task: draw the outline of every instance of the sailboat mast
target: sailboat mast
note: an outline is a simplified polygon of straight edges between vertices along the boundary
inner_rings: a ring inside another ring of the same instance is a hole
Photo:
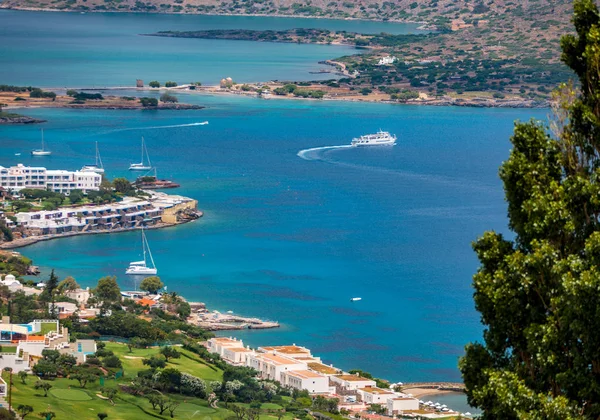
[[[143,253],[144,265],[146,265],[146,241],[144,231],[142,226],[142,243]]]
[[[42,127],[41,131],[42,137],[42,151],[46,150],[45,149],[44,142],[44,132]]]
[[[141,153],[141,161],[142,165],[144,161],[144,147],[145,149],[144,141],[144,137],[142,136]]]
[[[152,268],[156,268],[151,252],[147,239],[144,234],[144,238],[145,244],[147,248],[148,254],[149,254],[152,265]]]
[[[103,165],[99,151],[98,144],[97,140],[96,143],[96,159],[97,161],[96,163],[97,167],[99,163],[99,167],[103,169]]]
[[[150,160],[149,155],[148,153],[147,148],[144,143],[143,147],[144,145],[144,151],[145,149],[146,156],[148,160],[148,166],[152,166]]]

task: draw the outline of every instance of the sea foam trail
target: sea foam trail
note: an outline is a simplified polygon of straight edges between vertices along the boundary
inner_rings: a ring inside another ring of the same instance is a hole
[[[301,150],[296,154],[303,159],[311,161],[312,160],[321,160],[320,152],[330,150],[350,148],[354,146],[348,145],[340,145],[336,146],[328,146],[312,148]]]
[[[205,122],[200,122],[184,124],[172,125],[158,126],[142,127],[138,127],[119,129],[113,130],[110,132],[127,131],[140,130],[157,129],[172,128],[187,127],[207,125],[210,123],[207,121],[203,121]]]
[[[83,136],[86,137],[100,136],[104,135],[117,132],[130,131],[144,130],[157,129],[176,128],[183,127],[190,127],[207,125],[209,124],[208,120],[203,122],[198,122],[185,124],[171,125],[159,126],[141,127],[137,127],[116,129],[105,131],[100,133],[92,134],[88,136]]]
[[[342,145],[340,146],[331,146],[319,147],[302,150],[296,154],[303,159],[310,161],[317,160],[338,166],[360,170],[382,173],[400,177],[406,179],[455,187],[487,192],[494,191],[494,187],[471,180],[465,180],[446,176],[412,172],[388,168],[377,167],[375,166],[343,162],[326,157],[323,153],[329,150],[351,148],[354,146],[348,145]]]

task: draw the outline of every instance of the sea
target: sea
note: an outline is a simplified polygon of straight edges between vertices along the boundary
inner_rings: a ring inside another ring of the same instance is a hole
[[[231,95],[215,96],[177,92],[180,101],[206,106],[203,110],[145,111],[30,109],[18,112],[49,121],[41,125],[0,126],[0,165],[22,164],[73,170],[92,162],[97,141],[108,177],[136,178],[127,170],[129,163],[139,161],[142,136],[159,176],[182,184],[174,193],[197,199],[204,216],[194,223],[146,232],[160,276],[169,289],[193,301],[204,301],[210,309],[279,321],[281,329],[227,332],[251,346],[286,344],[305,345],[326,362],[346,370],[357,368],[392,381],[461,381],[457,363],[467,343],[481,339],[483,327],[473,306],[471,280],[479,265],[470,244],[488,229],[509,234],[502,186],[497,167],[508,157],[514,120],[547,119],[548,109],[489,109],[299,100],[258,99]],[[368,32],[415,33],[416,26],[387,23],[315,19],[93,13],[84,14],[0,11],[0,83],[49,87],[131,86],[136,78],[213,83],[228,75],[239,81],[275,79],[312,80],[321,60],[358,52],[349,47],[141,37],[137,34],[160,30],[223,28],[321,28]],[[83,236],[38,243],[20,250],[42,268],[42,281],[53,268],[60,277],[73,276],[83,287],[92,287],[101,276],[114,275],[124,290],[138,286],[123,273],[129,262],[138,259],[142,250],[139,232]],[[353,137],[383,129],[398,135],[396,147],[344,148]],[[442,398],[451,408],[472,412],[462,394]],[[54,153],[49,157],[30,157],[29,151],[40,146],[42,127],[47,147]],[[139,94],[134,91],[117,91],[118,95]]]

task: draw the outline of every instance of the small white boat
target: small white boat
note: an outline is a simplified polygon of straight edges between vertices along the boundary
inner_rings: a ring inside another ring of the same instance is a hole
[[[129,266],[126,270],[127,275],[157,275],[157,269],[154,262],[145,234],[143,227],[142,229],[142,237],[143,257],[143,261],[139,261],[131,262]],[[151,264],[150,268],[147,264],[147,260],[146,255],[148,254],[150,259]]]
[[[21,153],[15,153],[15,156],[21,156]]]
[[[144,142],[144,138],[142,136],[141,151],[141,162],[139,163],[134,163],[130,164],[129,169],[129,170],[138,171],[148,171],[152,169],[149,156]],[[147,165],[144,160],[145,156],[147,159]]]
[[[93,165],[86,165],[82,167],[81,172],[92,172],[100,174],[102,174],[105,172],[104,170],[102,161],[99,153],[98,142],[96,142],[96,151],[95,164]]]
[[[42,139],[42,145],[41,149],[36,149],[31,152],[31,155],[34,156],[47,156],[51,155],[52,152],[48,150],[45,149],[45,147],[43,129],[41,129]]]
[[[350,301],[353,302],[360,301],[363,299],[360,297],[353,297],[355,298],[351,298]]]

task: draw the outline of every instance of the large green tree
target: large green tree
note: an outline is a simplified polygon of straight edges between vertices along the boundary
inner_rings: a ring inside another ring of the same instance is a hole
[[[111,304],[121,302],[121,296],[120,289],[117,283],[115,276],[105,276],[98,280],[97,286],[94,290],[94,296],[103,306],[107,306]]]
[[[473,280],[475,305],[485,326],[484,343],[469,344],[460,364],[470,404],[484,409],[484,419],[600,419],[600,86],[600,15],[593,0],[575,0],[573,21],[577,32],[562,39],[562,60],[577,74],[581,90],[577,93],[563,86],[554,138],[542,124],[534,122],[516,124],[510,156],[500,169],[508,206],[509,227],[514,233],[514,239],[508,239],[495,232],[487,232],[473,244],[481,265]]]
[[[158,276],[151,276],[146,278],[142,281],[140,285],[140,289],[148,292],[154,294],[158,293],[158,291],[164,287],[164,284]]]

